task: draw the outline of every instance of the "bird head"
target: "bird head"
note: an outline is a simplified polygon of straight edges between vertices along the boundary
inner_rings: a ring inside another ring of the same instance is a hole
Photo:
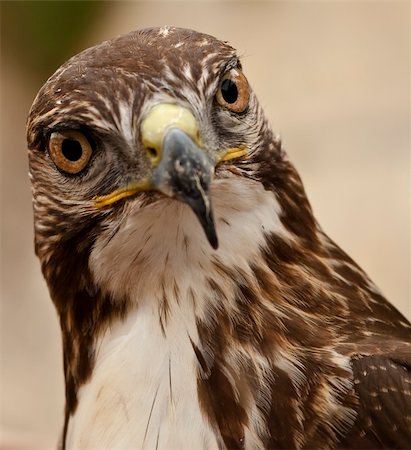
[[[216,249],[218,245],[211,191],[215,180],[230,176],[252,176],[256,153],[270,153],[272,137],[256,98],[243,72],[238,56],[231,46],[210,36],[187,30],[166,27],[161,29],[154,28],[131,33],[87,50],[70,59],[43,86],[33,103],[28,120],[28,139],[30,170],[33,189],[37,253],[46,255],[51,235],[60,235],[62,239],[86,227],[84,237],[98,233],[99,227],[107,228],[110,221],[130,210],[127,206],[133,204],[133,213],[155,202],[172,199],[191,208],[212,247]]]

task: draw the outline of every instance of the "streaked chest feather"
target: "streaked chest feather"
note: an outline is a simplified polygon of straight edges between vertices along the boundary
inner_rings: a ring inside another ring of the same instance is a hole
[[[78,409],[69,424],[67,448],[217,448],[220,442],[202,409],[197,390],[201,369],[194,348],[201,348],[197,325],[200,320],[206,326],[211,317],[210,309],[218,309],[222,299],[210,292],[210,280],[218,285],[224,294],[225,308],[234,307],[234,291],[238,280],[229,278],[219,269],[222,265],[248,274],[251,270],[250,266],[259,255],[265,232],[286,233],[278,218],[279,208],[274,195],[253,182],[224,180],[218,183],[213,198],[218,232],[221,242],[219,250],[215,251],[209,246],[195,217],[187,207],[176,202],[166,201],[151,205],[122,223],[114,237],[100,236],[90,256],[90,266],[97,284],[112,294],[113,298],[126,295],[134,304],[134,308],[125,321],[114,324],[96,344],[96,362],[91,381],[80,389]]]

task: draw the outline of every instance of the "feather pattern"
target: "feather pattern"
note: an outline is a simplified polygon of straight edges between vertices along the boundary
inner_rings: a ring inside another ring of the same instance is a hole
[[[131,33],[87,50],[69,60],[47,81],[35,100],[29,115],[27,135],[34,210],[35,248],[60,319],[63,339],[66,392],[66,412],[62,448],[228,448],[232,449],[317,448],[408,448],[411,443],[411,325],[384,297],[360,267],[325,234],[316,221],[298,175],[264,117],[264,113],[251,89],[248,108],[239,115],[217,105],[214,97],[222,76],[233,67],[241,67],[234,48],[210,36],[178,28],[161,27]],[[217,165],[211,190],[220,249],[211,248],[189,206],[157,193],[144,192],[104,209],[96,209],[92,200],[146,176],[150,169],[141,148],[140,122],[154,104],[171,101],[189,108],[197,122],[206,153],[213,154],[224,148],[247,148],[248,156]],[[69,176],[56,168],[47,151],[48,137],[54,130],[77,129],[88,135],[94,147],[92,161],[79,176]]]

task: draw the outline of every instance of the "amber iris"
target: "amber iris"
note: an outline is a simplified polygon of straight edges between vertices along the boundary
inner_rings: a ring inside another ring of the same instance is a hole
[[[82,171],[88,163],[92,155],[92,148],[87,138],[80,132],[76,130],[65,130],[63,131],[53,132],[50,137],[48,147],[50,156],[54,163],[61,171],[72,174],[76,174]]]
[[[216,99],[219,105],[234,112],[239,113],[243,112],[248,107],[250,93],[249,90],[249,86],[247,81],[241,70],[236,68],[237,69],[232,69],[225,74],[222,79],[216,95]]]

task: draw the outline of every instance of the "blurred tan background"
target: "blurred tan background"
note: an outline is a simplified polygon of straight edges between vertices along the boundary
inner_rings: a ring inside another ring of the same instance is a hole
[[[60,431],[63,414],[63,378],[58,322],[36,259],[33,254],[33,242],[30,189],[27,174],[25,135],[26,116],[35,94],[45,80],[68,56],[100,41],[137,28],[169,24],[197,29],[228,41],[239,50],[247,77],[258,95],[275,130],[281,134],[285,147],[299,170],[318,219],[324,228],[369,274],[404,315],[411,318],[410,278],[410,3],[406,2],[209,2],[7,2],[1,1],[1,292],[1,358],[0,425],[2,448],[52,448]]]

